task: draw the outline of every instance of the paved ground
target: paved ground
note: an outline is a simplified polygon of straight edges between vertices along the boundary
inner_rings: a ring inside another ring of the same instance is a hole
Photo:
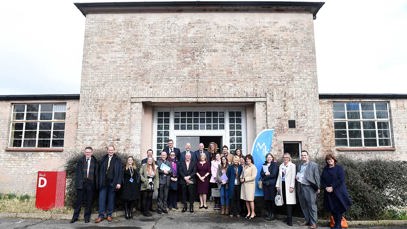
[[[237,228],[267,228],[280,229],[284,228],[299,229],[303,229],[308,228],[299,225],[300,219],[294,219],[294,227],[289,227],[279,219],[269,222],[260,217],[250,221],[242,218],[231,218],[204,212],[192,213],[182,213],[173,211],[168,214],[159,215],[155,214],[151,217],[145,217],[138,214],[131,220],[126,220],[121,216],[115,217],[113,222],[109,223],[106,220],[96,225],[93,221],[87,224],[84,223],[82,219],[74,224],[70,224],[68,220],[47,219],[49,220],[31,219],[7,218],[0,218],[0,228],[8,229],[15,228],[27,228],[31,229],[38,228],[106,228],[119,228],[160,229],[176,228],[177,229],[204,229]],[[367,227],[355,227],[354,228],[373,228],[375,229],[384,228],[383,226]],[[393,226],[385,228],[398,228],[396,229],[406,228],[406,226]],[[322,229],[328,229],[328,227],[319,226]]]

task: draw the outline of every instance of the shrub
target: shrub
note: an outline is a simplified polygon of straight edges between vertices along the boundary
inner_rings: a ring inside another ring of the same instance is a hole
[[[69,158],[67,161],[65,166],[67,179],[66,198],[65,202],[67,206],[73,206],[74,202],[76,199],[75,177],[75,171],[77,162],[83,155],[82,151],[81,153],[76,154]],[[94,155],[99,162],[105,154],[106,156],[106,150],[104,149],[95,149],[93,155],[93,157]],[[125,164],[125,161],[129,154],[117,153],[123,164]],[[97,197],[97,191],[94,196],[94,199],[98,198]],[[138,163],[137,160],[136,163]]]
[[[392,217],[392,212],[388,209],[405,209],[407,202],[407,162],[397,161],[367,160],[368,161],[353,160],[346,157],[342,156],[338,158],[338,164],[342,165],[345,171],[346,175],[345,179],[349,194],[353,202],[353,204],[345,216],[350,219],[377,219],[400,218],[398,217]],[[329,213],[323,211],[323,193],[318,197],[318,207],[320,211],[320,215],[327,217]],[[324,159],[320,158],[316,160],[320,165],[322,169],[325,165]]]

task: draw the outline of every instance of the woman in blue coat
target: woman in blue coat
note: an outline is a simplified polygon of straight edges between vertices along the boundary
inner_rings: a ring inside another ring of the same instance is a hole
[[[332,154],[328,154],[325,158],[326,164],[327,164],[323,170],[321,177],[321,189],[325,189],[324,198],[324,203],[325,209],[329,211],[333,215],[335,222],[334,229],[341,228],[341,222],[342,216],[347,210],[351,205],[351,200],[349,197],[345,183],[345,174],[343,168],[339,165],[337,165],[337,161],[336,157]]]
[[[274,200],[276,195],[276,183],[278,175],[279,169],[279,168],[277,164],[274,159],[273,155],[269,152],[266,156],[266,158],[265,163],[264,163],[260,173],[263,187],[262,187],[264,195],[266,214],[265,216],[267,220],[274,220],[275,206]]]
[[[241,191],[240,193],[241,188],[240,177],[243,169],[242,165],[239,164],[240,160],[241,159],[237,156],[233,156],[233,162],[228,168],[226,174],[228,179],[228,183],[230,204],[230,217],[239,217],[240,210],[240,201]]]

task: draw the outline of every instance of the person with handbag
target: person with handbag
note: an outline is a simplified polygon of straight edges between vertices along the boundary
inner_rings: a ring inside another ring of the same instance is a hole
[[[284,153],[283,158],[283,163],[279,167],[279,172],[276,184],[277,191],[282,194],[287,211],[287,217],[285,221],[287,225],[292,226],[292,215],[293,207],[296,203],[295,184],[296,167],[291,161],[291,155],[288,153]]]
[[[278,166],[274,159],[273,155],[269,152],[266,156],[266,159],[264,164],[260,173],[263,193],[264,195],[264,203],[266,211],[265,218],[268,220],[274,220],[275,216],[274,217],[275,209],[275,202],[274,204],[276,193],[276,184],[278,173]]]
[[[327,154],[325,158],[326,164],[321,175],[321,187],[324,191],[324,205],[325,209],[329,211],[333,216],[335,224],[333,228],[337,229],[342,228],[341,224],[342,216],[347,210],[351,206],[352,202],[348,194],[347,188],[345,182],[345,172],[341,165],[337,165],[337,161],[336,157],[332,154]]]
[[[321,191],[319,190],[320,182],[320,175],[317,162],[310,161],[309,154],[305,149],[301,153],[301,163],[297,167],[297,173],[296,177],[297,183],[297,191],[300,204],[305,220],[302,224],[304,226],[310,226],[311,229],[317,228],[317,223],[318,219],[317,214],[317,194]]]

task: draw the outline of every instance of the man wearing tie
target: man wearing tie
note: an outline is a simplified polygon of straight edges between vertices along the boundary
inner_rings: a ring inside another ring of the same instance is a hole
[[[202,143],[199,144],[199,148],[193,155],[193,156],[192,160],[196,163],[200,160],[200,156],[203,152],[206,156],[206,158],[207,162],[211,162],[210,161],[211,156],[208,151],[204,150],[204,144]]]
[[[193,152],[191,150],[191,145],[190,143],[186,143],[185,147],[185,151],[182,152],[180,158],[180,162],[184,162],[185,160],[185,156],[188,152],[189,153],[192,155]]]
[[[121,160],[115,153],[115,147],[112,145],[107,147],[107,153],[102,159],[100,163],[98,184],[99,190],[99,215],[95,222],[98,223],[104,220],[105,216],[107,216],[107,221],[110,222],[113,220],[112,215],[114,208],[116,191],[121,188],[122,172],[122,164]],[[107,206],[105,205],[107,200]]]
[[[81,208],[83,203],[85,203],[84,221],[87,223],[90,221],[91,211],[93,200],[94,193],[96,189],[97,184],[98,172],[98,164],[96,158],[92,155],[93,151],[92,147],[86,147],[84,151],[84,155],[78,160],[76,167],[75,174],[76,176],[75,181],[75,185],[77,192],[77,198],[74,207],[74,211],[72,219],[69,223],[73,223],[78,220]]]
[[[167,154],[168,155],[172,152],[174,152],[178,161],[180,161],[181,155],[180,149],[174,147],[174,143],[172,139],[169,139],[167,142],[167,147],[166,147],[161,151],[165,151]]]

